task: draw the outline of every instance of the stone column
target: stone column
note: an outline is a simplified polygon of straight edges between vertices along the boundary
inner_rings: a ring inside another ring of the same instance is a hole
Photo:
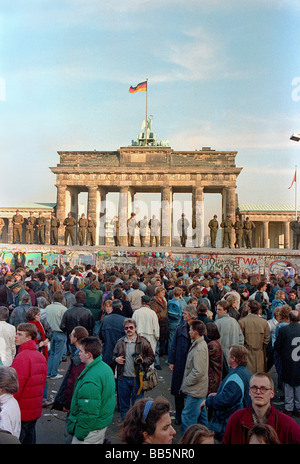
[[[193,242],[193,246],[198,247],[203,246],[204,240],[204,210],[203,187],[195,186],[197,187],[193,187],[192,196],[192,215],[193,237],[194,235]]]
[[[90,215],[92,219],[93,219],[97,220],[96,216],[97,210],[97,194],[98,186],[91,186],[89,187],[88,188],[88,202],[87,213],[88,217]]]
[[[284,221],[284,248],[290,248],[290,223],[288,221]]]
[[[125,186],[124,187],[120,187],[119,199],[119,203],[118,207],[119,211],[118,213],[119,221],[119,225],[120,245],[125,247],[128,243],[127,236],[127,230],[128,208],[128,197],[129,187]]]
[[[269,248],[269,221],[264,221],[263,224],[263,248]]]
[[[56,215],[60,222],[60,226],[58,230],[58,244],[64,244],[64,229],[63,222],[66,216],[66,186],[64,185],[56,184],[57,190],[57,200],[56,211]]]
[[[226,215],[231,215],[231,219],[234,221],[235,220],[236,208],[236,202],[235,187],[230,187],[226,188]]]
[[[161,188],[161,246],[171,246],[171,238],[172,234],[171,227],[171,222],[172,200],[172,189],[169,185]]]
[[[99,244],[101,245],[105,245],[106,243],[106,191],[105,189],[100,187],[98,190],[99,200],[99,214],[96,216],[100,218],[99,223],[99,233],[97,234],[99,237]]]

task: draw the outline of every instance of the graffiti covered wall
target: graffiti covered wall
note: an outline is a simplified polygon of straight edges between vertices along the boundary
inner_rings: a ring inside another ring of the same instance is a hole
[[[281,254],[251,253],[211,253],[159,252],[123,252],[112,250],[98,250],[92,253],[74,249],[57,250],[50,250],[46,251],[14,248],[10,250],[0,250],[0,263],[6,262],[13,270],[16,257],[23,257],[25,266],[34,270],[41,264],[49,271],[55,265],[59,266],[67,263],[72,267],[76,265],[83,267],[87,264],[95,265],[99,268],[105,269],[117,265],[126,269],[134,265],[139,267],[143,271],[163,268],[170,271],[175,268],[191,271],[198,267],[201,273],[220,271],[222,274],[227,267],[231,273],[243,274],[260,274],[282,276],[288,265],[292,267],[296,274],[300,274],[300,257],[292,253]]]

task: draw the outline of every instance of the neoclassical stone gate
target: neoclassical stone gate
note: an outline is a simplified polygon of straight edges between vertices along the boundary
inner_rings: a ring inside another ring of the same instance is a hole
[[[59,151],[60,163],[55,167],[49,168],[56,176],[57,198],[56,212],[61,224],[59,232],[59,244],[63,243],[63,221],[70,210],[78,218],[78,195],[82,192],[88,192],[87,213],[97,220],[97,244],[105,245],[105,205],[106,197],[109,192],[119,192],[119,200],[118,207],[120,227],[120,239],[121,245],[127,245],[127,220],[130,215],[134,196],[136,192],[155,193],[161,193],[161,246],[172,246],[173,229],[172,224],[173,193],[192,193],[192,217],[202,234],[202,241],[204,234],[204,214],[203,203],[204,193],[218,193],[222,195],[222,214],[224,219],[229,213],[234,221],[237,203],[236,198],[236,179],[242,169],[235,165],[236,151],[216,151],[208,147],[193,151],[174,151],[171,147],[151,146],[130,146],[121,148],[115,151],[88,151],[84,152],[68,151]]]

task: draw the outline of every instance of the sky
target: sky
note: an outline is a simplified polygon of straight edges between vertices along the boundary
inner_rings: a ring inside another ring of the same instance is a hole
[[[300,0],[121,0],[0,0],[0,118],[1,204],[20,204],[26,202],[56,202],[55,176],[48,167],[59,164],[58,151],[113,150],[129,145],[139,132],[145,115],[145,91],[130,95],[129,88],[148,78],[148,114],[153,115],[153,128],[159,140],[168,140],[173,150],[193,150],[208,146],[213,149],[237,151],[236,165],[244,168],[236,181],[239,204],[295,205],[295,189],[290,187],[299,158],[300,143],[289,140],[292,133],[300,133],[300,63],[299,54],[300,32]],[[221,207],[221,196],[207,197],[206,215],[210,216]]]

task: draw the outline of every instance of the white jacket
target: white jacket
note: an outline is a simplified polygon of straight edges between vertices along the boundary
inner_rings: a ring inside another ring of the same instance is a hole
[[[132,318],[136,321],[137,327],[137,333],[147,338],[151,345],[152,349],[156,346],[157,339],[159,341],[160,331],[159,324],[157,315],[154,310],[153,310],[148,306],[143,306],[138,309],[134,311]]]
[[[8,431],[13,435],[19,438],[21,429],[21,414],[18,402],[13,395],[8,393],[3,393],[5,394],[0,395],[0,406],[1,410],[0,419],[0,429]]]
[[[15,337],[16,333],[16,327],[4,321],[0,321],[0,359],[4,366],[10,366],[16,353]]]

